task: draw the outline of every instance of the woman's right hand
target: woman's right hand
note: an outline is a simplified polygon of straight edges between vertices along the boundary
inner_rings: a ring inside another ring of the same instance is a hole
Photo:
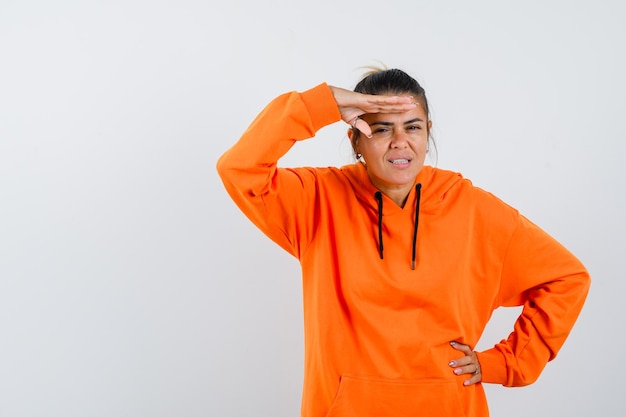
[[[413,109],[419,105],[412,96],[396,96],[374,95],[363,94],[337,87],[329,86],[337,103],[343,121],[354,127],[370,138],[372,133],[369,126],[364,120],[360,119],[361,115],[369,113],[402,113]]]

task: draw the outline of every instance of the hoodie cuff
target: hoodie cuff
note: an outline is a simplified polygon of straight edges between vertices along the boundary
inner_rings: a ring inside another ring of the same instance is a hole
[[[482,352],[477,352],[477,354],[480,365],[482,376],[482,382],[487,383],[491,383],[503,385],[506,385],[508,379],[507,376],[507,367],[504,355],[497,349],[493,348]]]
[[[323,127],[335,122],[341,120],[341,115],[337,103],[331,90],[325,82],[313,88],[300,93],[301,98],[307,109],[315,132]]]

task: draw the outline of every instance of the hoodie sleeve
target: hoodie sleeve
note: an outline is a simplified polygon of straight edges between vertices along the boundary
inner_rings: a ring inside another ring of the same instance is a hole
[[[520,215],[518,225],[512,236],[504,259],[498,303],[499,306],[523,306],[522,312],[515,323],[513,332],[507,338],[488,350],[478,353],[483,375],[483,382],[496,383],[506,386],[523,386],[533,383],[538,377],[547,363],[554,358],[569,334],[581,310],[590,286],[590,277],[584,266],[567,249],[530,221]]]
[[[327,125],[340,120],[340,113],[332,93],[327,84],[324,83],[302,93],[292,92],[281,95],[272,101],[255,119],[236,144],[224,153],[217,162],[217,170],[230,196],[247,217],[269,237],[294,256],[298,257],[301,244],[307,240],[312,232],[311,199],[315,198],[315,171],[306,168],[292,169],[277,168],[277,162],[298,141],[313,137],[318,130]]]

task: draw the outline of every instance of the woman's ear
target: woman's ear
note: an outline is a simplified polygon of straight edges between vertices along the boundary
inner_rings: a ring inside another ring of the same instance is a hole
[[[357,151],[358,145],[358,136],[356,136],[355,129],[351,128],[349,128],[347,134],[348,137],[352,146],[353,150],[355,154],[358,154],[358,149]]]

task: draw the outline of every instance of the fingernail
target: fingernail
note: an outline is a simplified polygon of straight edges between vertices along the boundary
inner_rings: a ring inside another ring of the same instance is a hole
[[[459,368],[458,368],[453,371],[456,375],[458,375],[463,371]]]
[[[466,386],[470,385],[470,384],[469,380],[467,380],[463,382],[463,385]]]
[[[452,367],[454,367],[456,364],[456,362],[454,361],[450,361],[448,365]]]
[[[456,346],[456,342],[455,341],[451,341],[450,344],[454,346],[455,344]]]

